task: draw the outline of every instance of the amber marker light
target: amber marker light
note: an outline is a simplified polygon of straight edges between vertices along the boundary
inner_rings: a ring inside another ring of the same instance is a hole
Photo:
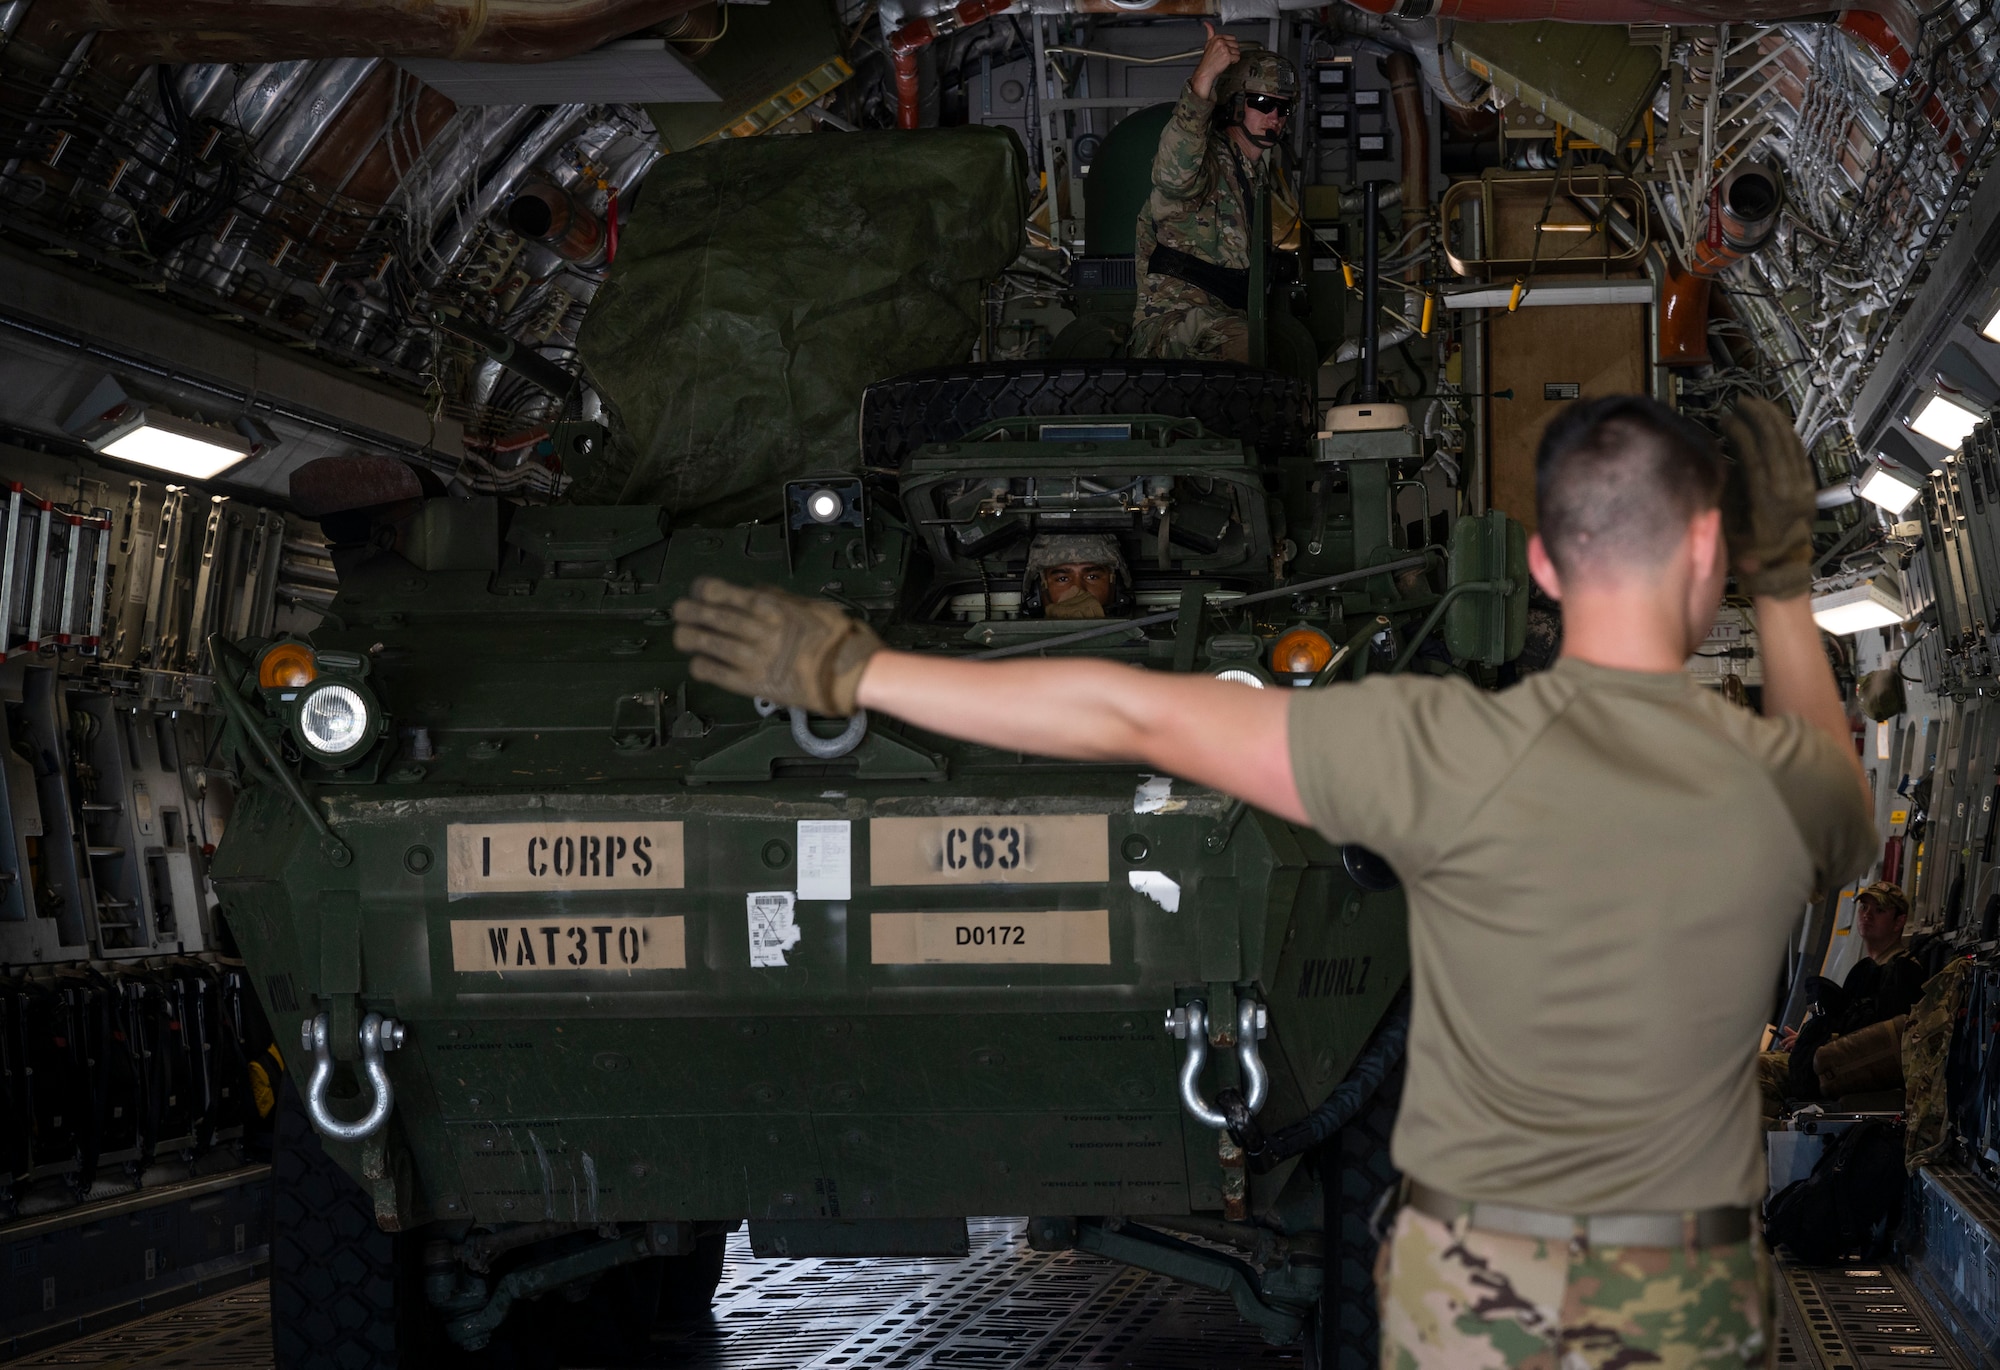
[[[258,685],[265,689],[298,688],[311,683],[317,675],[314,653],[305,644],[289,641],[276,644],[267,650],[258,663]]]
[[[1278,674],[1316,674],[1327,666],[1334,654],[1334,643],[1323,633],[1311,627],[1299,627],[1287,631],[1278,638],[1272,648],[1270,658],[1271,669]]]

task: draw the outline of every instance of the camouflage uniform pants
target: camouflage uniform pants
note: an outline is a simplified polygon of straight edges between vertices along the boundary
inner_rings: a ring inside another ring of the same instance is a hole
[[[1763,1120],[1766,1132],[1774,1126],[1789,1092],[1790,1053],[1782,1051],[1768,1051],[1758,1053],[1757,1068]]]
[[[1249,363],[1248,312],[1226,307],[1205,291],[1174,278],[1148,275],[1143,278],[1131,339],[1131,355],[1138,358],[1178,358]]]
[[[1760,1239],[1709,1249],[1588,1246],[1460,1229],[1405,1206],[1378,1257],[1376,1276],[1381,1309],[1381,1370],[1734,1370],[1771,1365],[1775,1345],[1769,1261]]]

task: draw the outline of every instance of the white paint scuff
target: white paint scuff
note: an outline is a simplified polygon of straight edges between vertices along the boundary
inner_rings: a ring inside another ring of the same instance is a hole
[[[1133,809],[1134,814],[1173,813],[1185,811],[1188,801],[1172,796],[1172,778],[1164,775],[1151,775],[1140,782],[1135,791]]]
[[[1177,912],[1180,905],[1181,889],[1177,882],[1162,872],[1147,870],[1132,870],[1128,872],[1130,888],[1152,900],[1169,913]]]

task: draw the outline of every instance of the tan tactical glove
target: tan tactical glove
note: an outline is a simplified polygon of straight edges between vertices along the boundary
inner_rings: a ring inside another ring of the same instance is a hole
[[[1817,486],[1815,472],[1789,417],[1775,403],[1755,398],[1740,399],[1721,427],[1733,463],[1722,503],[1730,564],[1742,591],[1753,596],[1793,598],[1811,591],[1813,550],[1811,536]]]
[[[1045,605],[1044,618],[1051,620],[1102,620],[1105,616],[1104,606],[1086,590],[1080,587],[1070,597]]]
[[[691,656],[690,674],[699,681],[829,717],[850,717],[857,709],[856,690],[866,662],[885,645],[871,628],[829,601],[809,599],[769,586],[742,587],[711,577],[700,577],[675,605],[674,648]]]

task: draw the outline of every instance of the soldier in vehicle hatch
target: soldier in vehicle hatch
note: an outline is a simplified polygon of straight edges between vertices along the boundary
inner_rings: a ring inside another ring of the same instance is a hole
[[[1135,252],[1140,274],[1132,343],[1133,356],[1248,362],[1249,248],[1255,198],[1270,186],[1268,151],[1277,145],[1298,95],[1297,73],[1277,53],[1214,31],[1211,25],[1201,60],[1161,136],[1152,171],[1153,190],[1137,221]]]
[[[1561,659],[1505,691],[1485,692],[1463,679],[1394,675],[1310,690],[1252,690],[1209,676],[1085,660],[981,662],[891,649],[833,602],[701,578],[676,605],[674,641],[697,680],[835,717],[863,707],[951,737],[1054,757],[1144,763],[1383,856],[1406,890],[1413,993],[1406,1081],[1391,1145],[1405,1199],[1379,1261],[1383,1365],[1428,1369],[1629,1365],[1736,1370],[1767,1364],[1773,1335],[1770,1265],[1753,1218],[1763,1190],[1754,1045],[1789,937],[1808,898],[1864,871],[1878,850],[1873,805],[1809,602],[1817,479],[1789,418],[1768,401],[1744,399],[1723,427],[1738,472],[1725,499],[1725,463],[1705,435],[1650,398],[1618,396],[1572,404],[1549,425],[1536,459],[1539,530],[1528,545],[1532,575],[1565,610]],[[1711,629],[1730,569],[1754,603],[1765,680],[1759,717],[1696,685],[1683,664]],[[1673,973],[1691,940],[1705,951],[1699,975]]]
[[[1023,605],[1030,610],[1039,602],[1043,618],[1059,620],[1105,618],[1118,609],[1129,587],[1129,572],[1115,538],[1106,534],[1042,534],[1033,540],[1024,574]]]

